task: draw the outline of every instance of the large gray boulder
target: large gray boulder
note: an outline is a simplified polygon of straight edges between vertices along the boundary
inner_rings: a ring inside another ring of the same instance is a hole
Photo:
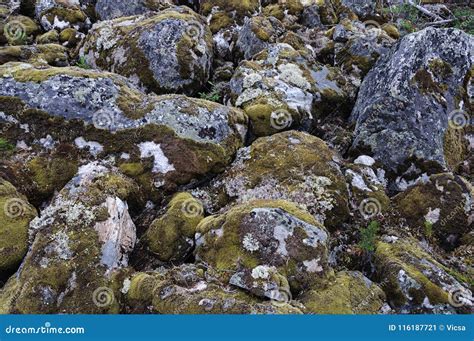
[[[454,169],[465,159],[467,152],[467,141],[464,136],[472,118],[472,104],[468,99],[466,85],[472,77],[472,67],[474,59],[474,37],[456,29],[442,29],[428,28],[419,32],[408,35],[378,61],[374,68],[367,75],[360,89],[359,96],[350,120],[356,124],[352,149],[356,154],[362,151],[369,152],[389,170],[400,175],[409,170],[410,174],[432,173],[446,169]]]
[[[125,0],[97,0],[95,7],[96,12],[98,17],[102,20],[108,20],[117,18],[121,17],[137,15],[143,14],[149,11],[154,11],[162,9],[166,6],[172,6],[172,0],[137,0],[133,1]]]
[[[81,50],[81,55],[90,66],[117,73],[129,78],[136,84],[141,85],[158,94],[175,93],[195,94],[208,82],[213,56],[213,46],[211,32],[201,17],[190,9],[184,6],[170,8],[155,14],[121,18],[110,21],[104,21],[97,23],[89,33]]]

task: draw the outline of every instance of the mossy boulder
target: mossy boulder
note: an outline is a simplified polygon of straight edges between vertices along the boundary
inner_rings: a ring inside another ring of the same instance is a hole
[[[365,20],[373,19],[378,16],[377,10],[380,6],[377,1],[367,0],[341,0],[339,1],[333,1],[334,3],[338,3],[356,14],[360,19]]]
[[[245,17],[250,17],[259,11],[260,3],[258,0],[247,0],[243,1],[233,0],[200,0],[200,13],[205,16],[211,16],[211,22],[212,20],[212,16],[220,15],[222,13],[226,14],[232,21],[232,23],[241,23]]]
[[[243,26],[239,31],[238,38],[236,42],[236,49],[243,59],[250,59],[257,53],[263,51],[270,43],[275,43],[278,36],[284,32],[284,28],[278,19],[271,17],[267,18],[262,16],[257,16],[250,18],[246,18]]]
[[[327,262],[328,258],[327,248],[328,234],[325,228],[314,220],[312,216],[289,202],[281,200],[260,200],[238,205],[220,215],[208,217],[201,221],[197,228],[195,255],[197,259],[206,262],[219,271],[228,271],[230,275],[246,269],[251,271],[259,266],[275,267],[280,274],[288,279],[291,289],[297,292],[315,286],[322,285],[331,272]]]
[[[473,282],[472,275],[461,273],[442,264],[435,259],[436,253],[425,247],[417,241],[411,238],[399,239],[391,243],[381,242],[377,243],[374,259],[376,270],[376,274],[391,306],[399,312],[405,311],[418,312],[454,312],[456,307],[461,311],[470,307],[457,307],[451,295],[457,292],[467,293]]]
[[[315,122],[315,117],[341,112],[347,112],[349,104],[355,100],[355,88],[351,82],[343,76],[340,70],[311,61],[288,44],[280,43],[271,46],[254,56],[251,61],[243,61],[236,70],[230,84],[232,102],[236,106],[244,109],[251,119],[253,133],[257,136],[266,136],[291,128],[309,129]]]
[[[46,63],[52,66],[69,66],[69,56],[66,48],[57,44],[42,44],[40,45],[30,45],[12,46],[0,47],[0,64],[4,64],[10,62]]]
[[[337,273],[335,279],[329,283],[326,288],[322,289],[312,290],[302,295],[300,300],[306,309],[304,313],[321,314],[378,314],[380,311],[385,301],[385,295],[382,289],[361,273],[354,271],[343,271]]]
[[[10,45],[22,45],[30,43],[34,40],[35,35],[39,33],[40,29],[38,25],[30,18],[26,16],[20,15],[12,15],[0,21],[0,43],[4,44],[8,43]]]
[[[91,22],[80,6],[79,1],[67,0],[36,0],[35,7],[35,17],[46,31],[53,29],[61,30],[67,27],[73,27],[84,30],[91,26]]]
[[[99,22],[88,33],[80,53],[91,66],[120,74],[158,94],[174,93],[197,94],[208,81],[213,58],[213,46],[211,33],[203,18],[187,7],[183,6],[170,8],[157,13],[140,16],[120,18],[110,21]]]
[[[19,265],[26,253],[28,248],[28,227],[31,220],[36,217],[36,209],[27,201],[26,197],[19,193],[12,184],[0,178],[0,280],[3,280],[8,275],[15,271],[17,266]]]
[[[364,24],[357,21],[353,22],[348,19],[344,19],[337,25],[333,31],[335,63],[338,66],[342,67],[347,72],[362,80],[375,64],[379,57],[387,52],[394,44],[395,40],[383,30],[375,22]]]
[[[240,110],[215,103],[178,95],[161,96],[147,95],[116,74],[72,67],[68,68],[38,67],[23,63],[8,63],[1,66],[0,111],[6,114],[0,117],[6,138],[13,143],[20,141],[26,145],[28,153],[15,152],[18,158],[4,158],[1,162],[7,164],[6,173],[17,175],[8,177],[9,181],[19,182],[33,180],[30,176],[19,176],[31,170],[27,168],[37,156],[52,160],[41,164],[57,164],[49,170],[33,170],[33,174],[46,182],[55,181],[46,174],[55,174],[55,169],[94,160],[108,156],[114,156],[115,163],[124,172],[133,177],[152,198],[157,200],[167,193],[176,191],[177,187],[210,174],[222,172],[242,145],[247,131],[247,117]],[[20,187],[32,188],[30,183]],[[70,172],[64,172],[61,177],[65,177]],[[42,188],[52,188],[47,184]],[[65,159],[70,161],[62,164]]]
[[[318,138],[302,132],[291,131],[256,140],[251,146],[240,151],[238,158],[230,169],[214,183],[214,187],[222,191],[231,200],[242,203],[255,199],[284,199],[292,202],[311,213],[317,221],[329,228],[338,228],[349,217],[348,196],[346,182],[338,164],[335,160],[335,155],[325,142]]]
[[[77,175],[55,196],[50,205],[43,210],[40,217],[33,220],[30,225],[30,236],[32,244],[21,268],[0,293],[0,301],[3,305],[0,309],[12,313],[91,313],[118,312],[118,302],[114,299],[112,271],[128,266],[128,255],[133,249],[136,238],[135,226],[128,211],[127,201],[134,205],[138,204],[138,186],[131,180],[120,174],[117,169],[109,168],[98,163],[92,163],[80,168]]]
[[[143,237],[142,240],[147,246],[149,250],[160,260],[164,262],[179,262],[185,260],[194,246],[194,237],[198,223],[204,218],[204,211],[203,206],[199,200],[187,193],[179,193],[173,197],[168,206],[165,214],[153,221]]]
[[[215,273],[212,269],[194,265],[182,265],[182,266],[149,273],[137,273],[132,277],[127,297],[131,311],[148,311],[163,314],[301,314],[300,310],[286,302],[275,304],[268,300],[260,299],[212,279]]]
[[[127,0],[97,0],[95,7],[95,12],[100,20],[106,20],[143,14],[152,11],[158,11],[164,9],[173,5],[173,1],[169,0],[140,0],[131,2]]]
[[[459,245],[462,237],[473,229],[474,213],[474,190],[471,184],[462,177],[447,173],[431,176],[427,181],[416,184],[393,198],[394,208],[408,223],[411,228],[422,236],[430,240],[434,239],[438,241],[440,245],[450,250]]]
[[[59,35],[58,31],[54,30],[51,30],[47,32],[36,37],[36,43],[39,44],[49,44],[58,43],[59,41]]]
[[[421,31],[403,37],[395,47],[381,57],[365,78],[361,86],[356,104],[352,112],[351,121],[356,124],[352,149],[353,154],[368,153],[383,164],[385,168],[395,175],[399,176],[398,183],[425,173],[429,175],[455,169],[467,156],[469,143],[464,137],[472,119],[472,111],[465,83],[474,62],[474,56],[471,48],[474,44],[474,37],[456,29],[427,28]]]
[[[243,269],[233,274],[229,281],[230,284],[234,286],[247,291],[256,296],[269,298],[278,304],[281,303],[289,303],[292,299],[291,289],[287,278],[278,272],[275,266],[259,265],[252,269]]]

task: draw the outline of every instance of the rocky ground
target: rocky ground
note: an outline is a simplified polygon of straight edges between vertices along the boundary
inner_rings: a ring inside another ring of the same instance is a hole
[[[415,1],[314,0],[2,0],[0,8],[0,313],[320,314],[473,313],[474,262],[474,153],[474,9],[463,2],[422,5]]]

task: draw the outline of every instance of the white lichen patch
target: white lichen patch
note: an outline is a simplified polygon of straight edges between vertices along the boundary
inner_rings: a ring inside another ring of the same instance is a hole
[[[79,149],[83,149],[88,148],[91,155],[96,156],[103,152],[104,148],[103,147],[100,143],[93,141],[87,141],[82,137],[77,137],[74,142]]]
[[[269,271],[269,267],[264,265],[259,265],[252,270],[251,275],[254,279],[268,279],[270,275]]]
[[[160,144],[156,144],[156,143],[152,141],[150,142],[144,142],[139,144],[138,146],[140,150],[140,154],[141,158],[145,158],[154,157],[154,165],[152,171],[155,173],[160,173],[165,174],[175,170],[174,165],[170,164],[168,159],[165,155],[161,148]]]
[[[438,222],[440,217],[440,208],[437,208],[433,209],[429,208],[429,210],[427,214],[425,216],[425,221],[426,221],[431,224],[434,224]]]
[[[316,259],[315,259],[303,261],[304,266],[306,267],[306,271],[309,272],[314,273],[321,272],[323,271],[323,267],[320,264],[320,258]]]
[[[247,251],[254,252],[260,249],[260,244],[258,240],[250,233],[249,233],[245,235],[243,239],[243,246]]]

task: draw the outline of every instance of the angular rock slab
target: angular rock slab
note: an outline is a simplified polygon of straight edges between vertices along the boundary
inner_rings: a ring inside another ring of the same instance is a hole
[[[351,120],[356,123],[355,136],[352,148],[354,152],[371,152],[374,158],[382,163],[390,170],[396,173],[402,173],[411,167],[410,173],[422,174],[424,170],[432,173],[454,167],[465,158],[467,141],[463,137],[465,128],[472,123],[472,105],[467,98],[465,86],[472,75],[471,69],[474,61],[474,37],[456,29],[442,29],[428,28],[406,36],[388,53],[381,57],[366,77],[361,87]]]
[[[2,99],[0,109],[5,115],[0,116],[0,121],[5,128],[5,136],[13,143],[22,142],[32,148],[31,153],[43,153],[50,155],[61,148],[67,148],[69,157],[77,160],[103,158],[108,155],[113,156],[117,165],[125,173],[137,179],[146,191],[159,192],[170,190],[213,172],[221,172],[231,161],[236,152],[243,144],[247,130],[247,117],[239,110],[211,102],[178,95],[161,96],[147,95],[135,88],[122,77],[111,73],[75,68],[37,68],[29,64],[17,63],[8,63],[0,66],[0,95]],[[19,168],[25,165],[17,164]]]

